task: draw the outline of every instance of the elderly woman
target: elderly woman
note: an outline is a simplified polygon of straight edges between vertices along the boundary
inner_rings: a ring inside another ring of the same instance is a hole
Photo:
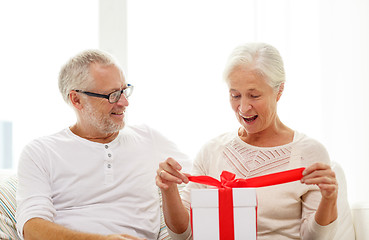
[[[284,89],[285,77],[283,63],[279,53],[274,47],[263,43],[251,43],[236,48],[231,55],[225,71],[224,77],[228,86],[230,103],[236,117],[241,125],[237,131],[224,134],[210,141],[202,148],[194,162],[192,175],[206,175],[219,179],[221,172],[225,170],[235,173],[237,178],[248,178],[300,167],[306,167],[300,183],[299,181],[256,189],[258,202],[257,221],[257,232],[259,240],[268,239],[333,239],[336,230],[337,220],[337,197],[338,187],[335,174],[330,167],[330,161],[326,149],[317,141],[284,125],[277,115],[277,104],[282,95]],[[161,190],[163,198],[163,208],[166,223],[173,239],[191,239],[191,227],[189,223],[189,195],[192,188],[206,188],[205,185],[190,183],[185,188],[181,199],[176,184],[187,183],[189,174],[181,172],[181,167],[174,159],[170,158],[160,164],[157,173],[156,181]]]

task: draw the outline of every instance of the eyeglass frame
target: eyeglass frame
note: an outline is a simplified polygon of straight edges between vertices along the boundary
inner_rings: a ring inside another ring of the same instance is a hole
[[[121,90],[114,91],[106,95],[104,94],[95,93],[87,91],[79,90],[73,90],[79,93],[81,93],[85,94],[89,96],[95,97],[108,99],[109,103],[113,104],[114,103],[118,102],[120,100],[122,93],[124,96],[124,97],[128,99],[131,95],[133,91],[134,88],[133,85],[129,84],[127,84],[127,87]],[[117,97],[117,100],[113,102],[110,101],[110,96],[116,92],[120,92],[120,95],[118,99]],[[131,94],[128,96],[125,94],[127,89],[129,89],[131,90]]]

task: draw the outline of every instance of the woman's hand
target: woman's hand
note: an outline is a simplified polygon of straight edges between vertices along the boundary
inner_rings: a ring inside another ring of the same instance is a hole
[[[179,234],[185,232],[188,227],[189,221],[189,214],[188,212],[182,203],[181,197],[177,188],[177,184],[185,183],[189,182],[188,176],[191,174],[181,173],[182,166],[176,161],[172,158],[169,158],[159,164],[159,168],[157,169],[156,184],[161,190],[162,196],[163,212],[166,224],[169,229],[175,233]]]
[[[338,216],[337,206],[338,186],[337,180],[334,172],[329,165],[321,163],[314,163],[303,171],[303,177],[300,182],[310,185],[315,183],[320,189],[322,197],[318,208],[315,214],[315,221],[320,225],[324,226],[329,224],[336,220]]]
[[[320,189],[323,198],[327,200],[335,200],[337,199],[338,191],[338,184],[336,178],[335,172],[333,171],[329,165],[321,163],[314,163],[303,171],[303,177],[300,182],[310,185],[315,183]]]
[[[184,183],[188,183],[189,182],[188,177],[191,174],[183,173],[181,172],[182,166],[176,161],[172,158],[169,158],[165,160],[166,161],[160,163],[157,172],[156,180],[156,184],[160,189],[165,190],[172,186],[173,185]]]

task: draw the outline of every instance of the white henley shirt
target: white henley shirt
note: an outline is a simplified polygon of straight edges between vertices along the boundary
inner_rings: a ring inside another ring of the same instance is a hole
[[[43,137],[33,141],[24,148],[20,158],[18,170],[19,183],[17,191],[17,210],[16,214],[18,234],[23,238],[22,234],[24,224],[32,218],[41,218],[81,232],[104,234],[128,234],[149,239],[157,239],[160,225],[160,218],[158,189],[155,184],[155,177],[159,162],[164,160],[168,157],[173,157],[179,161],[188,162],[187,156],[178,151],[177,147],[157,132],[144,125],[138,126],[126,126],[112,142],[105,144],[89,141],[74,134],[68,128],[50,136]]]

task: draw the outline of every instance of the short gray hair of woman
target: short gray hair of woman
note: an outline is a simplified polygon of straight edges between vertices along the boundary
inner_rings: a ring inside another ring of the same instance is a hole
[[[123,74],[122,70],[113,56],[103,51],[95,49],[90,49],[82,52],[71,58],[60,70],[58,83],[60,91],[63,97],[64,101],[70,104],[69,95],[70,91],[75,90],[87,90],[92,87],[92,79],[90,73],[90,64],[96,63],[107,66],[112,65],[116,66],[121,72]]]
[[[257,74],[264,78],[271,87],[276,91],[278,91],[281,84],[285,82],[285,74],[283,61],[278,50],[274,47],[268,44],[264,43],[248,43],[235,48],[229,57],[224,72],[223,76],[226,81],[228,81],[229,77],[233,70],[237,67],[241,67],[247,70],[253,71]]]

